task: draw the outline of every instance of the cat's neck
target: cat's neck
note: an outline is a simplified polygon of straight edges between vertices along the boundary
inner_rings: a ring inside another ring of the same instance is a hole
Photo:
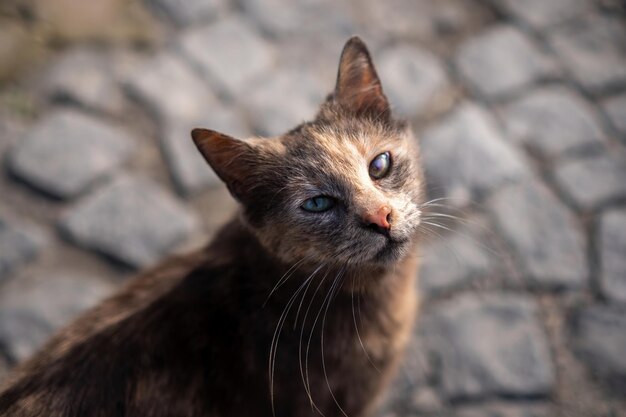
[[[307,262],[300,260],[287,263],[263,247],[252,231],[236,216],[220,230],[208,248],[209,255],[212,263],[216,265],[232,264],[242,266],[247,265],[249,269],[260,271],[252,277],[259,286],[275,286],[280,279],[288,275],[299,278],[291,281],[302,281],[311,277],[328,281],[328,286],[334,281],[333,277],[341,278],[342,285],[338,290],[354,291],[366,293],[371,293],[382,287],[386,286],[388,281],[398,276],[413,272],[416,268],[416,256],[411,255],[401,259],[397,262],[386,266],[350,264],[341,265],[333,264],[332,260],[325,262]]]

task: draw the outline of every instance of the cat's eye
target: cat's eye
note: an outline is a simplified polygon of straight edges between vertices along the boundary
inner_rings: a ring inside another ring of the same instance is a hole
[[[333,198],[326,196],[317,196],[305,200],[301,206],[302,209],[309,212],[313,212],[317,213],[326,211],[330,209],[335,205],[335,201]]]
[[[387,175],[391,166],[391,157],[389,152],[384,152],[375,157],[371,162],[369,166],[369,175],[374,179],[381,179]]]

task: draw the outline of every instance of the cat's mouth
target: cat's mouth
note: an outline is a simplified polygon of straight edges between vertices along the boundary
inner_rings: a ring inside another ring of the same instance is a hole
[[[390,262],[397,260],[404,253],[404,249],[409,240],[405,239],[392,238],[388,238],[386,243],[381,250],[378,251],[374,256],[374,261],[383,263]]]

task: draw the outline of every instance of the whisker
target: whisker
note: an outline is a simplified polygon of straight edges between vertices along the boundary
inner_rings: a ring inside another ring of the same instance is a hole
[[[351,291],[351,307],[353,319],[354,324],[357,337],[362,348],[364,353],[371,364],[380,374],[381,372],[378,368],[374,363],[366,349],[364,345],[361,337],[359,331],[356,318],[354,306],[354,291]]]
[[[300,260],[290,267],[283,275],[278,281],[276,285],[273,288],[267,298],[263,304],[264,308],[265,306],[275,291],[287,281],[295,272],[297,267],[307,258],[305,257]]]

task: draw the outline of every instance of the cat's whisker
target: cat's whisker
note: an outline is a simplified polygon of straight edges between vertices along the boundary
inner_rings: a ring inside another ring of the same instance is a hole
[[[336,398],[333,392],[329,381],[325,362],[324,353],[324,335],[326,319],[329,307],[335,292],[340,288],[343,282],[343,273],[339,278],[335,278],[332,286],[329,292],[329,296],[324,313],[322,321],[322,325],[320,343],[321,356],[323,373],[325,378],[326,384],[328,388],[330,394],[335,403],[341,412],[345,417],[348,417]]]
[[[315,297],[326,280],[330,269],[327,269],[323,277],[312,296],[311,300],[308,305],[305,313],[303,319],[303,321],[300,333],[298,353],[299,357],[299,365],[301,377],[305,391],[308,397],[312,407],[316,409],[319,413],[323,415],[323,414],[316,405],[312,397],[312,395],[305,379],[305,373],[303,368],[302,353],[302,344],[303,336],[306,325],[306,320],[308,316],[310,310],[315,299]]]
[[[311,393],[310,379],[309,374],[308,361],[310,350],[310,346],[313,335],[318,321],[320,317],[325,304],[331,292],[330,290],[323,300],[319,310],[314,320],[307,343],[307,346],[305,356],[305,370],[306,388],[309,393]],[[345,266],[343,266],[337,274],[333,281],[333,285],[339,275],[343,274],[345,270]]]
[[[306,257],[301,259],[289,268],[278,281],[270,292],[270,293],[267,298],[263,304],[263,308],[265,306],[269,300],[276,290],[286,282],[296,270],[298,266],[304,262],[307,258]]]
[[[357,337],[362,348],[364,353],[369,361],[376,371],[381,372],[378,368],[374,363],[366,349],[362,340],[359,330],[356,318],[354,304],[354,291],[351,291],[351,307],[353,319],[354,324]]]
[[[280,317],[274,333],[270,347],[269,369],[270,379],[270,396],[273,415],[275,415],[274,396],[274,375],[276,358],[278,345],[281,333],[287,318],[288,314],[298,295],[313,278],[315,275],[323,266],[323,264],[316,269],[309,276],[292,295],[284,309]]]

